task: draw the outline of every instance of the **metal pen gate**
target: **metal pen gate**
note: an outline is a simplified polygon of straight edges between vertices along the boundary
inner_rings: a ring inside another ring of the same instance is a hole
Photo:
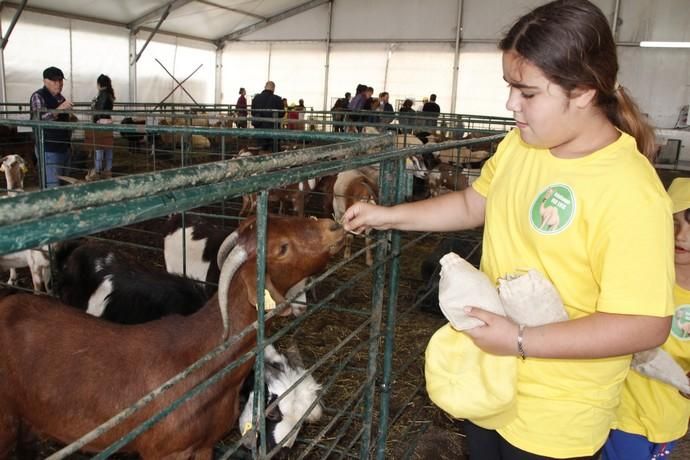
[[[362,137],[336,133],[182,127],[146,126],[146,132],[275,138],[337,143],[276,154],[234,159],[121,177],[116,179],[28,193],[0,200],[0,250],[2,254],[141,222],[227,200],[258,191],[258,241],[263,242],[268,208],[268,189],[363,166],[380,165],[380,204],[392,204],[405,200],[405,158],[410,155],[473,144],[480,140],[465,140],[398,149],[393,135]],[[261,381],[263,365],[263,343],[273,343],[312,321],[319,322],[318,315],[326,312],[331,315],[325,321],[336,322],[333,340],[325,340],[319,356],[311,356],[308,371],[317,374],[323,386],[322,399],[327,414],[319,424],[304,429],[293,458],[389,458],[393,456],[387,443],[391,424],[400,420],[407,407],[406,402],[391,410],[391,395],[396,384],[394,375],[419,362],[419,353],[394,370],[396,314],[401,314],[398,303],[401,258],[404,249],[412,247],[428,235],[410,237],[399,232],[380,232],[375,235],[376,257],[372,268],[356,267],[354,274],[347,280],[334,275],[362,254],[363,248],[348,260],[334,262],[329,270],[306,286],[328,286],[331,291],[310,303],[307,314],[292,321],[270,336],[265,334],[263,296],[259,295],[259,319],[255,326],[259,345],[255,351],[226,366],[219,374],[228,372],[256,354],[257,381]],[[70,455],[94,438],[189,374],[198,363],[83,438],[49,457],[56,459]],[[184,402],[180,400],[95,457],[105,459]],[[239,435],[234,434],[220,444],[217,454],[220,458],[241,457]],[[342,305],[341,301],[360,284],[366,284],[367,294],[354,305]],[[1,120],[0,124],[31,126],[41,140],[45,122]],[[255,458],[269,458],[278,452],[267,452],[263,441],[250,455]],[[201,360],[211,359],[240,338],[236,335]],[[349,330],[338,330],[340,317],[358,317]],[[191,398],[219,379],[218,374],[185,396]],[[423,395],[423,379],[416,379],[410,399]],[[401,435],[410,445],[399,455],[409,457],[414,444],[407,430]],[[258,385],[258,412],[263,414],[262,385]],[[258,422],[261,440],[265,440],[263,415]],[[263,292],[263,272],[260,268],[257,292]],[[83,125],[89,129],[115,129],[107,125]],[[357,381],[351,388],[343,389],[343,379]],[[49,123],[51,127],[74,127],[71,123]],[[118,130],[136,132],[142,128],[118,126]],[[265,264],[265,255],[258,255],[258,265]],[[336,393],[348,393],[342,399],[331,397]],[[229,218],[224,209],[220,218]],[[498,135],[480,141],[499,139]]]

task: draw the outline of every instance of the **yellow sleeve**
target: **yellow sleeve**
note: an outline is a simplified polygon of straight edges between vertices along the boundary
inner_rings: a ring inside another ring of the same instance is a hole
[[[617,195],[602,211],[601,219],[604,223],[593,235],[592,269],[600,284],[600,295],[597,304],[597,311],[620,314],[635,314],[661,317],[673,315],[674,252],[673,223],[670,201],[663,191],[656,191],[643,184],[629,184],[624,191],[612,192]]]
[[[505,151],[508,150],[509,145],[517,140],[517,130],[513,129],[499,144],[495,153],[487,160],[482,168],[481,173],[478,179],[472,183],[473,189],[485,198],[488,196],[490,186],[499,163]]]

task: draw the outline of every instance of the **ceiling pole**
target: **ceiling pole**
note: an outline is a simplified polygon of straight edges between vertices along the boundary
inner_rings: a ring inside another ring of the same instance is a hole
[[[331,0],[311,0],[307,2],[285,11],[270,17],[264,20],[238,30],[219,38],[218,41],[231,41],[239,39],[243,36],[259,30],[288,18],[309,10],[326,3]]]
[[[326,46],[325,73],[324,71],[324,85],[323,106],[322,110],[326,111],[330,109],[330,105],[328,102],[329,80],[330,57],[331,47],[331,40],[333,17],[333,0],[329,1],[329,20],[327,33]]]
[[[195,0],[171,0],[159,7],[157,7],[153,10],[134,20],[127,24],[126,27],[135,32],[138,32],[143,25],[160,17],[161,15],[170,13],[190,3]]]
[[[216,105],[222,103],[223,93],[222,81],[223,69],[223,56],[224,44],[220,44],[216,49],[215,56],[215,94],[214,99]]]
[[[2,38],[0,44],[0,50],[4,50],[7,45],[10,36],[18,20],[27,4],[28,0],[23,0],[17,9],[8,27],[7,33]]]
[[[135,58],[137,54],[136,51],[136,32],[131,31],[129,35],[129,100],[132,104],[137,102],[137,63]]]
[[[456,28],[455,48],[452,83],[451,98],[451,104],[450,113],[456,113],[458,83],[459,75],[459,62],[462,27],[463,0],[458,0],[458,8]]]
[[[612,32],[612,34],[614,41],[618,38],[616,37],[618,30],[618,20],[620,12],[620,8],[621,0],[616,0],[615,3],[612,21],[611,26]]]
[[[158,31],[160,27],[165,20],[168,16],[170,12],[172,4],[169,4],[163,14],[160,18],[157,24],[154,29],[150,34],[143,46],[135,58],[135,62],[139,62],[138,61],[151,40],[155,35]]]

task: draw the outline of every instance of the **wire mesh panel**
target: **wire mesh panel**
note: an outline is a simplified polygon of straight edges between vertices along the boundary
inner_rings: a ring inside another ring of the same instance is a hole
[[[354,137],[350,134],[268,132],[180,125],[145,124],[145,134],[170,134],[181,138],[199,133],[250,139],[254,136],[274,136],[284,142],[300,142],[311,147],[273,154],[228,157],[222,162],[207,153],[205,160],[190,153],[178,168],[161,170],[142,166],[136,175],[122,175],[115,179],[57,188],[0,200],[1,252],[6,253],[85,236],[132,256],[145,265],[161,270],[166,266],[169,215],[182,212],[182,234],[212,227],[225,238],[246,221],[257,240],[257,319],[244,330],[194,357],[215,360],[243,340],[257,341],[239,356],[225,357],[216,375],[197,385],[187,395],[162,387],[135,405],[143,407],[132,416],[139,426],[97,458],[132,449],[150,431],[174,418],[253,361],[255,375],[244,380],[253,393],[236,402],[245,417],[232,416],[215,448],[217,458],[270,458],[278,455],[290,458],[420,458],[418,441],[424,441],[430,428],[445,420],[426,398],[421,370],[422,353],[429,336],[443,321],[434,311],[435,265],[418,267],[442,242],[437,235],[374,231],[366,237],[354,237],[350,256],[346,257],[334,247],[326,270],[314,274],[282,299],[261,295],[269,289],[270,260],[275,260],[268,234],[276,228],[270,213],[297,213],[293,197],[302,196],[304,214],[331,219],[334,197],[333,182],[340,172],[356,168],[376,185],[376,203],[391,204],[429,195],[428,183],[410,194],[408,186],[418,169],[409,160],[453,149],[457,163],[448,162],[454,182],[445,186],[448,190],[467,186],[467,161],[460,161],[462,150],[478,142],[494,142],[498,138],[396,145],[396,135]],[[96,428],[90,437],[54,455],[61,446],[42,444],[41,456],[81,458],[77,451],[92,442],[109,427]],[[194,253],[187,245],[206,244],[211,240],[189,238],[175,242],[185,275],[191,276]],[[453,236],[455,250],[466,250],[466,258],[476,257],[480,239],[478,232]],[[148,400],[169,390],[177,397],[157,415],[146,411]],[[187,369],[150,384],[150,391],[172,378],[185,382],[196,371]],[[248,196],[256,201],[256,222],[241,213],[241,205]],[[288,305],[298,316],[277,316],[273,302]],[[121,404],[122,410],[145,395],[146,391]],[[199,280],[214,292],[219,281]],[[138,132],[136,127],[118,128],[127,132]],[[303,183],[309,192],[289,184]],[[375,255],[367,264],[367,249]],[[30,125],[40,133],[41,122]]]

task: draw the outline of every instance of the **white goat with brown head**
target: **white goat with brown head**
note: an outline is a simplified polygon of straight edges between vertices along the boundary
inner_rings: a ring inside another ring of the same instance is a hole
[[[29,249],[8,254],[0,255],[0,269],[9,270],[10,276],[7,283],[11,285],[16,285],[18,276],[16,268],[30,267],[34,291],[38,292],[45,286],[46,291],[48,291],[51,277],[50,264],[48,253],[48,246],[38,249]],[[8,196],[16,196],[18,192],[24,192],[24,177],[28,170],[24,160],[20,155],[14,154],[10,154],[2,158],[0,165],[0,172],[4,172],[6,180]]]

